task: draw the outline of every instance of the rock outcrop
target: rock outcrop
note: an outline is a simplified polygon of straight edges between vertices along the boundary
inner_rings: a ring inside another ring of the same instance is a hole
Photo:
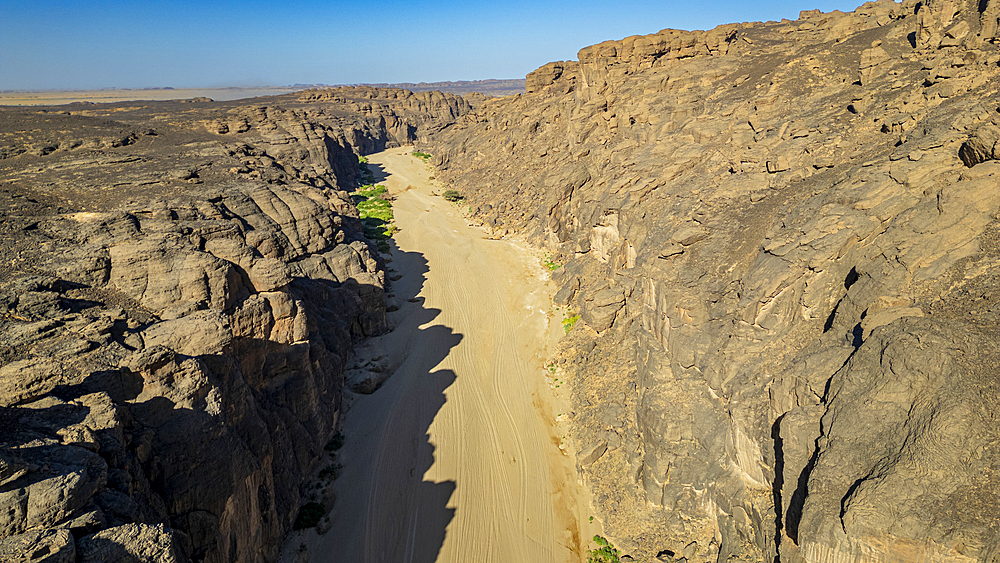
[[[438,94],[413,95],[371,89],[342,91],[345,102],[298,100],[297,96],[229,103],[159,103],[0,111],[0,424],[0,560],[34,562],[157,561],[272,562],[303,501],[300,489],[336,429],[343,399],[345,362],[355,341],[385,331],[385,268],[374,244],[364,238],[355,205],[345,190],[356,183],[359,153],[409,141],[469,110],[460,98]]]
[[[417,93],[436,90],[442,92],[460,95],[470,103],[474,100],[481,99],[487,96],[502,96],[513,95],[524,92],[525,81],[522,77],[518,79],[493,79],[466,81],[449,81],[425,83],[397,83],[393,84],[383,83],[366,84],[366,86],[382,88],[399,88]]]
[[[626,553],[669,561],[995,561],[1000,554],[996,401],[1000,285],[998,123],[1000,80],[996,1],[880,1],[847,13],[803,12],[796,21],[726,25],[707,32],[668,31],[586,47],[575,61],[553,62],[528,75],[525,95],[488,101],[425,143],[442,178],[463,194],[477,217],[497,234],[521,234],[551,251],[561,289],[556,299],[582,318],[567,338],[559,368],[574,385],[573,430],[581,465],[609,534]]]

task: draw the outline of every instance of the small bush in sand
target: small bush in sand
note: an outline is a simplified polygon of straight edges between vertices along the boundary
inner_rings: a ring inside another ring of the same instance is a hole
[[[442,193],[442,197],[446,200],[450,202],[457,202],[462,200],[465,198],[458,191],[454,190],[447,190]]]
[[[413,151],[411,154],[416,157],[420,158],[426,161],[432,156],[431,154],[418,151]]]
[[[561,265],[554,262],[550,254],[546,254],[542,262],[545,267],[550,271],[554,271],[561,267]]]
[[[325,514],[326,510],[323,504],[316,502],[308,502],[300,508],[293,526],[294,530],[301,530],[313,527],[317,525]]]
[[[362,184],[371,184],[375,182],[374,174],[368,166],[368,159],[364,156],[359,156],[359,177]]]
[[[340,475],[341,471],[343,467],[341,464],[337,463],[328,466],[321,470],[318,475],[319,479],[326,482],[330,482],[337,479]]]
[[[327,451],[332,452],[338,451],[342,446],[343,448],[345,437],[338,431],[330,440],[326,445],[324,449]]]
[[[568,334],[580,318],[580,314],[576,314],[565,317],[561,322],[564,328],[565,333]]]
[[[620,559],[620,552],[604,538],[596,534],[592,540],[597,544],[598,549],[589,550],[587,563],[619,563]]]
[[[390,252],[388,240],[398,229],[393,220],[393,214],[387,194],[387,188],[382,185],[373,186],[369,184],[361,186],[351,195],[359,212],[363,227],[365,236],[374,241],[381,252]]]

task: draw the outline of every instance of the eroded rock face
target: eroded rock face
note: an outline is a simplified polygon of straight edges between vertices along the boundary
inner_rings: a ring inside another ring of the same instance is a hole
[[[518,233],[551,250],[561,288],[556,299],[582,318],[567,338],[559,365],[574,384],[574,431],[582,465],[609,533],[631,555],[705,561],[993,561],[998,552],[995,422],[996,338],[1000,315],[996,268],[1000,261],[996,151],[999,74],[995,2],[882,2],[847,13],[803,12],[798,20],[722,26],[707,32],[668,31],[582,48],[578,61],[552,63],[528,75],[526,96],[490,100],[426,143],[441,177],[463,193],[479,219],[497,234]]]
[[[208,104],[182,110],[174,103],[0,111],[0,179],[0,535],[0,559],[13,561],[272,562],[302,502],[299,488],[337,427],[344,393],[344,364],[355,341],[385,330],[384,265],[373,243],[364,240],[356,208],[344,189],[354,185],[360,152],[414,139],[425,122],[439,125],[469,109],[452,95],[346,91],[343,103],[283,96],[255,104]],[[361,115],[356,105],[382,99],[381,106]],[[401,125],[389,131],[384,121],[391,116]]]

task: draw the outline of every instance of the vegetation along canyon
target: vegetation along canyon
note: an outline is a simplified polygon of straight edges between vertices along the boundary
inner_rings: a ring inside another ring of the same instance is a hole
[[[724,24],[707,31],[667,30],[584,46],[573,60],[549,62],[519,80],[293,87],[251,98],[188,96],[37,94],[0,105],[0,561],[22,563],[650,562],[699,563],[1000,563],[1000,0],[877,0],[848,11],[805,10],[794,20]]]

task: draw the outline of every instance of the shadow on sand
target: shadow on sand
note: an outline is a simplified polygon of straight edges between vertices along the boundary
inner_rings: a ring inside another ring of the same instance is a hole
[[[437,558],[456,510],[447,506],[456,487],[455,481],[435,482],[424,477],[434,463],[434,447],[429,440],[429,427],[446,401],[445,390],[455,382],[457,375],[451,370],[435,369],[462,339],[462,335],[441,324],[430,324],[442,311],[423,307],[420,293],[428,271],[427,260],[419,253],[402,251],[390,240],[392,249],[387,292],[401,309],[390,315],[391,334],[382,337],[390,355],[397,354],[400,358],[390,378],[373,395],[357,395],[345,416],[346,450],[350,451],[343,475],[338,481],[338,497],[333,528],[320,543],[324,547],[334,540],[341,549],[347,543],[355,545],[333,556],[323,551],[311,554],[310,561],[336,561],[341,554],[351,561],[373,562],[433,563]],[[381,166],[369,164],[378,177]]]
[[[387,179],[389,175],[386,171],[383,165],[375,163],[367,163],[366,165],[369,171],[372,173],[373,183],[377,184],[383,182]]]

